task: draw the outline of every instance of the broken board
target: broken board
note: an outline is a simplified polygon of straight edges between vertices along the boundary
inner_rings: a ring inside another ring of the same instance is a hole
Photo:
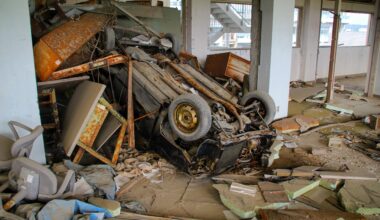
[[[347,211],[364,215],[376,215],[380,214],[380,183],[376,181],[370,181],[350,180],[346,180],[344,185],[337,194],[343,206]]]
[[[293,117],[280,120],[273,123],[272,126],[274,128],[278,131],[282,133],[288,133],[296,131],[298,131],[301,129],[301,125],[298,123],[297,123],[296,119],[298,120],[302,120],[303,124],[308,126],[308,128],[319,126],[319,122],[317,119],[310,117],[302,115],[298,115]]]
[[[72,153],[80,137],[82,132],[90,118],[102,94],[106,87],[105,85],[88,81],[80,83],[76,89],[73,95],[70,100],[65,113],[65,118],[63,124],[63,129],[62,138],[63,146],[67,156],[71,156]]]
[[[111,114],[109,114],[105,120],[102,127],[101,127],[99,132],[97,136],[93,145],[94,149],[97,151],[106,143],[117,130],[121,127],[121,123],[118,121],[116,117],[115,117]]]
[[[294,199],[310,191],[319,186],[319,180],[313,181],[306,180],[302,179],[293,179],[286,182],[281,183],[281,185],[283,185],[289,197],[289,198]]]
[[[218,190],[222,203],[228,208],[235,214],[244,219],[253,218],[256,214],[259,209],[275,209],[282,208],[290,203],[269,203],[265,202],[264,198],[260,193],[256,193],[255,196],[250,196],[242,194],[231,192],[229,190],[229,186],[225,184],[214,184],[213,187]],[[259,186],[254,186],[257,187]]]
[[[301,87],[297,88],[291,88],[290,90],[290,94],[289,94],[291,99],[299,103],[303,102],[306,99],[319,93],[326,89],[323,87]]]
[[[259,188],[261,191],[265,201],[269,203],[276,203],[289,202],[289,199],[287,195],[283,186],[275,183],[269,182],[259,182],[258,184]]]

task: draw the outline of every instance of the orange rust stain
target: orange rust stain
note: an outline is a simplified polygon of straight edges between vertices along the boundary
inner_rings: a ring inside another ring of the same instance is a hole
[[[37,75],[41,81],[45,81],[49,79],[50,75],[67,59],[75,52],[78,50],[106,25],[108,18],[107,16],[99,14],[87,13],[80,17],[80,20],[76,21],[69,21],[43,36],[34,47],[35,64]]]

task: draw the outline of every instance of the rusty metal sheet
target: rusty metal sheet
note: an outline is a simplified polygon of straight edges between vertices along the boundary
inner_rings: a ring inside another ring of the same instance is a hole
[[[67,59],[75,52],[79,49],[107,24],[108,18],[107,16],[100,14],[87,13],[80,17],[79,21],[69,21],[43,36],[34,47],[35,64],[37,75],[41,81],[47,80],[54,71]]]
[[[125,56],[121,55],[109,55],[109,56],[102,58],[86,63],[76,66],[61,70],[53,72],[49,78],[49,80],[55,80],[65,78],[87,72],[91,70],[99,69],[100,68],[114,65],[122,63],[124,63],[128,60]]]
[[[105,106],[101,105],[102,104],[97,104],[95,109],[91,116],[91,117],[86,126],[80,137],[80,141],[84,144],[91,147],[92,146],[99,131],[103,124],[106,117],[108,113],[108,111]]]

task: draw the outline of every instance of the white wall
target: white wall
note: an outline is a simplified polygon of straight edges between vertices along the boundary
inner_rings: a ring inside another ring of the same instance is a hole
[[[32,43],[28,3],[26,0],[0,0],[0,7],[0,77],[0,101],[1,105],[0,112],[0,134],[13,137],[7,124],[11,119],[25,124],[31,127],[34,127],[41,124],[40,120],[38,102]],[[41,163],[45,163],[45,155],[42,136],[37,141],[31,154],[31,158]]]
[[[292,55],[291,72],[291,81],[296,81],[300,79],[301,77],[301,60],[302,56],[301,53],[301,49],[299,48],[293,48],[292,51]]]
[[[368,73],[368,66],[370,49],[369,45],[364,47],[339,47],[337,51],[336,63],[335,72],[335,76],[346,76],[355,74],[359,74]],[[317,66],[317,78],[328,78],[328,72],[330,56],[330,47],[323,47],[319,49],[318,61]]]

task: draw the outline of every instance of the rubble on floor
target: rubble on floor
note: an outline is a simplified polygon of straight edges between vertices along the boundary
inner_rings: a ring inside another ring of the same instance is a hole
[[[273,123],[272,126],[274,128],[279,132],[282,133],[288,133],[297,131],[304,132],[310,129],[311,128],[319,126],[319,121],[312,117],[310,117],[302,115],[298,115],[293,117],[280,120]]]
[[[349,149],[374,162],[380,161],[379,111],[372,113],[365,119],[358,117],[357,110],[341,103],[325,103],[326,96],[325,85],[302,82],[291,82],[290,97],[302,110],[288,117],[272,122],[276,112],[276,105],[268,94],[261,91],[247,92],[246,80],[249,73],[250,62],[232,53],[208,55],[204,72],[196,56],[179,50],[179,45],[172,33],[161,33],[156,23],[181,19],[178,10],[175,17],[166,16],[165,10],[176,10],[160,8],[160,16],[146,19],[139,9],[156,10],[148,6],[134,5],[121,1],[102,4],[91,1],[67,1],[58,5],[59,11],[53,17],[41,8],[38,12],[45,16],[31,16],[36,43],[34,47],[41,113],[49,165],[43,166],[27,158],[29,152],[19,151],[9,167],[11,174],[0,175],[0,216],[9,219],[101,219],[105,218],[124,219],[303,219],[362,219],[380,214],[380,196],[379,175],[368,169],[359,169],[340,162],[339,168],[329,166],[336,158],[331,157]],[[335,91],[345,99],[369,105],[371,100],[364,97],[364,93],[336,84]],[[4,143],[12,145],[10,140],[4,139]],[[321,162],[313,158],[328,158]],[[303,166],[294,166],[292,160]],[[348,156],[345,161],[355,161]],[[289,154],[285,161],[284,152]]]

